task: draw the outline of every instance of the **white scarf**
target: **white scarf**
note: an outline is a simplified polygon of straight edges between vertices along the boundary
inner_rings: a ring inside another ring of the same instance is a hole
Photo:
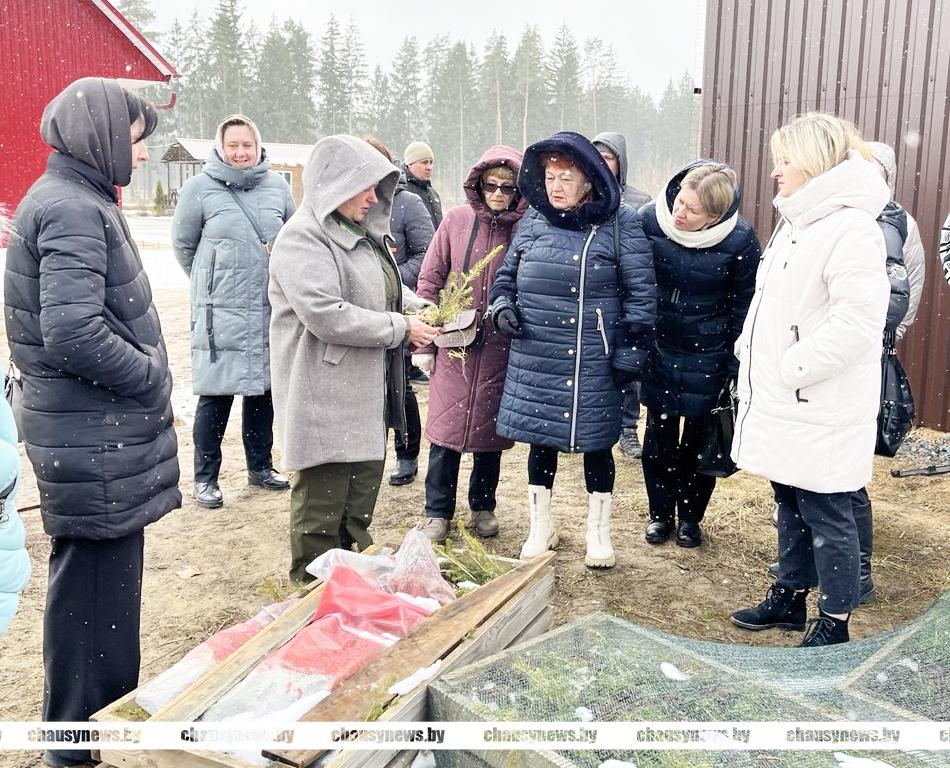
[[[738,211],[729,218],[710,227],[696,231],[689,231],[676,228],[666,201],[666,195],[665,190],[657,201],[655,206],[657,221],[665,236],[683,247],[696,249],[713,247],[723,240],[734,230],[738,220]]]

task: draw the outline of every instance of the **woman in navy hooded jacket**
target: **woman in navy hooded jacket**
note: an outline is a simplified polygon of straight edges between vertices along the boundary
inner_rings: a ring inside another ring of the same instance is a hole
[[[646,358],[646,342],[655,320],[656,304],[652,255],[635,210],[620,205],[618,184],[598,151],[589,140],[577,133],[562,132],[526,148],[517,186],[530,204],[496,277],[491,296],[493,322],[501,331],[513,337],[497,427],[498,435],[531,444],[528,466],[530,529],[520,557],[535,558],[558,544],[549,507],[559,452],[583,452],[589,498],[586,564],[591,567],[611,567],[616,563],[610,540],[610,506],[615,474],[611,448],[620,436],[621,387],[639,377]]]
[[[734,170],[717,162],[701,160],[684,167],[668,182],[664,195],[640,209],[643,227],[652,244],[657,283],[658,313],[655,342],[641,390],[648,414],[642,463],[652,518],[646,529],[646,540],[654,545],[666,542],[672,533],[678,509],[677,545],[693,548],[702,544],[701,521],[715,485],[715,478],[697,473],[698,455],[702,446],[704,417],[713,409],[728,376],[736,377],[739,362],[732,353],[755,289],[755,276],[760,257],[759,243],[750,225],[738,213],[740,190]]]

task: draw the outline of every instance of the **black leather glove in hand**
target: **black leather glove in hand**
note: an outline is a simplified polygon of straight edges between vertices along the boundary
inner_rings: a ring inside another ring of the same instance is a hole
[[[524,332],[520,324],[516,311],[513,308],[505,307],[498,310],[493,316],[493,322],[498,330],[508,336],[515,338],[521,337]]]

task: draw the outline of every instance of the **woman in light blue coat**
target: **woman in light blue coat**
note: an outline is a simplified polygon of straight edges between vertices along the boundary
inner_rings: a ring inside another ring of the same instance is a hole
[[[188,180],[181,189],[173,221],[173,243],[176,257],[191,279],[193,392],[199,396],[194,425],[194,496],[199,505],[210,509],[224,504],[218,481],[222,458],[221,446],[234,395],[243,395],[243,438],[250,484],[278,491],[289,487],[288,479],[274,470],[272,457],[273,427],[268,332],[271,312],[267,292],[270,249],[281,227],[294,212],[294,203],[287,183],[271,170],[256,126],[246,117],[232,114],[218,126],[214,147],[201,173]]]
[[[16,507],[15,498],[20,476],[20,462],[17,447],[17,432],[10,406],[4,398],[0,398],[0,635],[8,629],[16,610],[20,593],[30,577],[30,564],[25,545],[25,532]]]

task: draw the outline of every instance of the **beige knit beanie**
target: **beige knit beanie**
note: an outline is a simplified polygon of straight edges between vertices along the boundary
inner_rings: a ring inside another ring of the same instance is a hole
[[[422,160],[429,159],[434,159],[434,155],[432,150],[429,145],[424,142],[418,141],[412,141],[406,148],[404,154],[404,161],[407,166]]]

